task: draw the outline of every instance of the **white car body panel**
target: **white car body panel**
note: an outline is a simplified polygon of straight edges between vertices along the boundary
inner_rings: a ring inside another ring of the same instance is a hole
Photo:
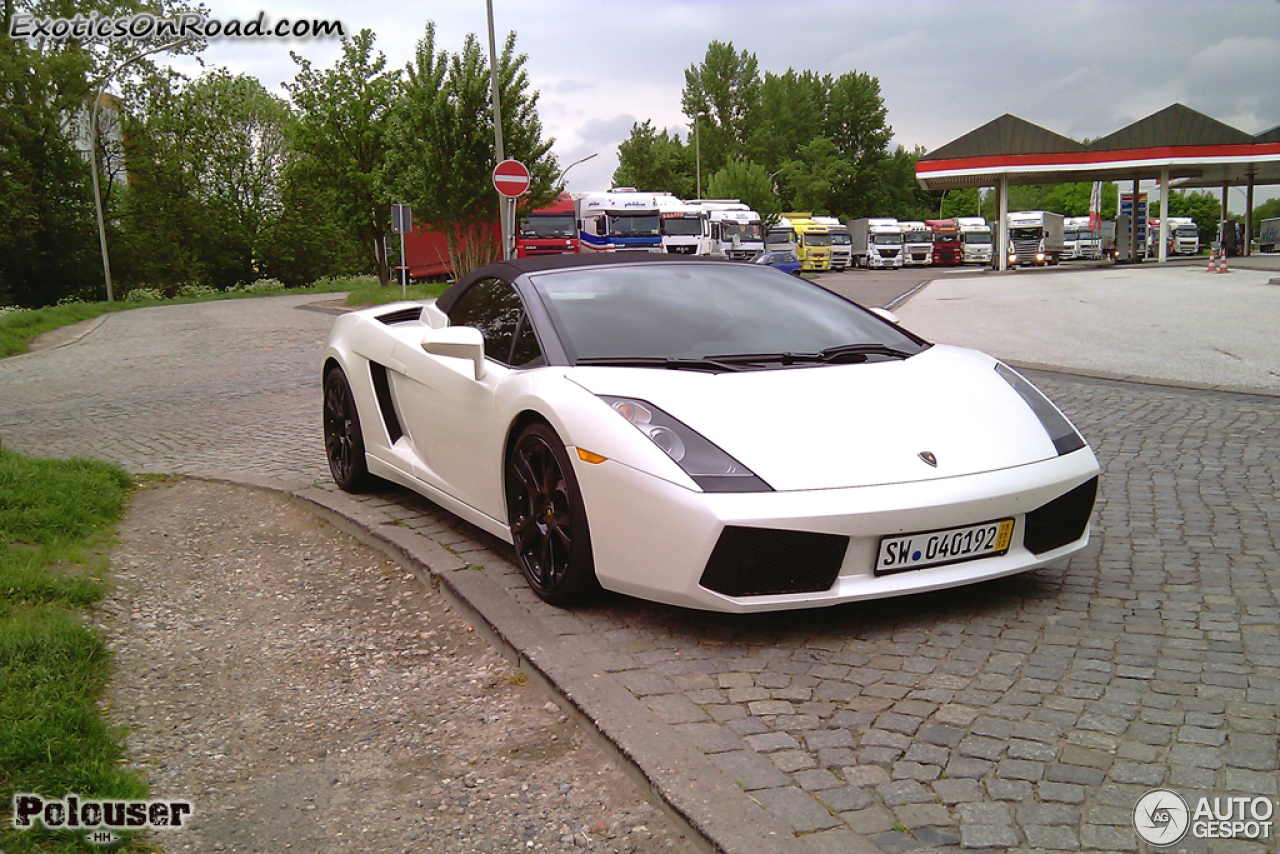
[[[1097,476],[1098,464],[1088,447],[1061,456],[1031,410],[995,370],[996,360],[975,351],[936,345],[906,360],[719,373],[595,366],[512,369],[488,358],[480,380],[468,359],[430,356],[420,346],[430,328],[443,326],[447,318],[428,301],[419,321],[385,324],[377,317],[424,303],[403,303],[348,313],[336,321],[323,359],[338,363],[348,377],[359,413],[369,472],[412,489],[497,537],[511,543],[504,489],[505,456],[514,424],[532,413],[548,423],[566,445],[586,506],[597,578],[606,589],[687,607],[737,612],[820,606],[941,588],[1024,571],[1084,548],[1089,535],[1046,554],[1033,555],[1022,546],[1023,515]],[[851,537],[835,585],[822,592],[732,597],[699,586],[702,571],[726,525],[828,533]],[[657,445],[610,408],[598,395],[639,398],[667,412],[716,444],[774,488],[772,492],[706,493]],[[981,523],[1015,517],[1014,545],[1003,555],[877,577],[872,571],[881,537]],[[371,376],[370,359],[386,367],[394,412],[404,434],[391,443]],[[602,464],[583,462],[578,447],[607,458]],[[927,451],[937,456],[934,469],[918,456]]]

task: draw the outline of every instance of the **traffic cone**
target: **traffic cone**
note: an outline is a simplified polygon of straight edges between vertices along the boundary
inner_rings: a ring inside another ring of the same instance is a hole
[[[1218,272],[1221,273],[1230,273],[1229,272],[1226,256],[1224,251],[1222,258],[1220,260]]]
[[[1218,271],[1217,266],[1217,251],[1211,249],[1208,266],[1206,272],[1214,273]]]

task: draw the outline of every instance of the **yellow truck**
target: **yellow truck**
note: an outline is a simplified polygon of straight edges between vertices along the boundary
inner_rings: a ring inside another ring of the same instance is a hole
[[[802,265],[801,270],[818,272],[829,270],[831,266],[832,246],[832,238],[827,226],[813,219],[812,212],[790,212],[780,215],[790,223],[796,235],[796,255]]]

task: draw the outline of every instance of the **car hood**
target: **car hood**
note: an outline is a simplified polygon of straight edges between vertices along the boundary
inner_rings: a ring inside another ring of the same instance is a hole
[[[593,394],[641,399],[657,406],[715,443],[777,490],[811,490],[910,482],[967,475],[1024,465],[1057,456],[1055,447],[1033,412],[994,369],[995,359],[975,351],[938,345],[905,360],[718,373],[626,367],[574,367],[566,375]],[[922,457],[929,455],[936,459],[936,468]]]

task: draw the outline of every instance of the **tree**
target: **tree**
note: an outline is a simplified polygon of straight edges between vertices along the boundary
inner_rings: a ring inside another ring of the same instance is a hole
[[[736,199],[746,204],[753,210],[761,214],[766,226],[775,221],[781,210],[780,200],[764,167],[746,160],[737,160],[728,164],[710,177],[706,189],[706,197],[713,199]]]
[[[335,191],[338,210],[344,223],[364,248],[382,285],[390,281],[385,241],[388,234],[392,197],[386,176],[392,109],[400,89],[400,72],[385,70],[386,60],[383,54],[373,55],[374,34],[367,28],[351,39],[343,39],[343,55],[331,70],[317,72],[306,58],[290,53],[299,70],[293,83],[285,85],[300,116],[296,142],[300,153],[311,158],[318,177]]]
[[[630,137],[618,146],[619,164],[612,178],[613,187],[633,187],[645,191],[672,193],[680,198],[691,198],[696,195],[694,168],[694,153],[691,146],[684,145],[677,135],[671,134],[665,129],[655,134],[651,121],[647,120],[640,124],[633,124]]]
[[[1252,210],[1252,222],[1256,230],[1258,223],[1265,219],[1280,217],[1280,197],[1267,200]]]
[[[277,212],[262,224],[254,250],[260,275],[276,279],[289,287],[305,286],[323,277],[356,274],[367,268],[366,254],[337,214],[337,194],[334,188],[323,183],[315,173],[313,161],[303,158],[287,166],[281,184],[281,203]]]
[[[1221,216],[1221,201],[1213,193],[1206,191],[1195,191],[1188,193],[1183,193],[1177,190],[1171,190],[1168,207],[1170,216],[1187,216],[1193,219],[1199,232],[1201,243],[1205,245],[1211,244],[1218,239],[1219,223]]]
[[[496,164],[488,61],[474,35],[467,35],[461,51],[455,54],[436,49],[434,23],[428,23],[424,37],[419,41],[413,62],[406,68],[406,81],[393,126],[393,171],[400,196],[412,205],[417,220],[445,234],[454,274],[460,276],[475,267],[496,260],[499,247],[492,238],[500,204],[492,185],[492,170]],[[509,34],[497,62],[505,157],[522,161],[531,172],[531,189],[524,202],[535,207],[553,199],[559,170],[550,150],[553,140],[543,138],[537,110],[538,93],[529,93],[525,54],[515,54],[515,33]]]
[[[710,174],[738,155],[745,152],[751,126],[759,111],[761,86],[756,56],[744,50],[739,53],[730,42],[711,41],[702,63],[689,66],[685,73],[685,85],[682,95],[682,109],[691,122],[697,121],[702,167]]]
[[[783,166],[782,173],[786,188],[783,194],[783,201],[789,210],[806,211],[823,215],[844,213],[833,207],[837,188],[847,184],[852,166],[841,154],[834,143],[826,137],[817,137],[798,151],[796,159],[787,161]]]

